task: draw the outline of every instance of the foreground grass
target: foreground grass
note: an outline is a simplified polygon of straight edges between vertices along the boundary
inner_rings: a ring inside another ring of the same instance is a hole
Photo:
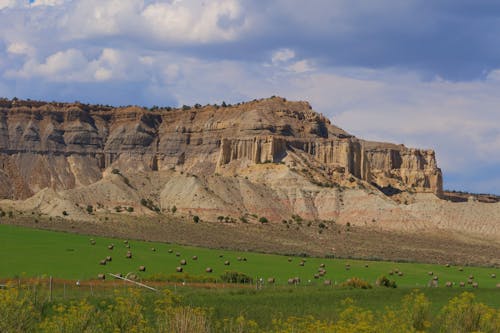
[[[332,289],[328,291],[305,287],[258,290],[238,289],[195,292],[190,288],[178,293],[167,289],[157,293],[131,288],[119,290],[105,297],[85,297],[78,299],[48,302],[39,289],[37,293],[32,285],[9,286],[0,290],[0,312],[2,316],[0,323],[0,332],[200,332],[344,332],[388,333],[393,332],[484,332],[495,333],[500,331],[500,311],[480,300],[491,298],[485,292],[471,293],[437,289],[421,291],[379,288],[372,290],[352,290]]]
[[[224,316],[233,317],[241,316],[254,320],[267,327],[271,324],[273,319],[284,317],[310,315],[322,320],[332,319],[337,310],[341,308],[344,300],[348,298],[353,300],[367,310],[377,312],[387,308],[397,308],[400,304],[402,299],[414,290],[410,288],[398,288],[394,289],[380,288],[375,288],[367,290],[357,289],[337,288],[329,289],[313,287],[300,287],[294,288],[285,287],[260,290],[238,289],[210,289],[176,288],[177,293],[181,295],[182,303],[186,305],[213,309],[215,317],[221,320]],[[420,289],[431,302],[430,311],[435,314],[453,298],[464,292],[462,289],[429,288]],[[480,289],[472,291],[477,300],[493,308],[500,309],[500,290],[492,289]]]
[[[454,283],[465,282],[472,275],[481,288],[494,288],[499,281],[491,275],[499,275],[499,268],[473,267],[446,267],[442,265],[355,260],[289,257],[277,255],[199,248],[160,243],[133,241],[128,242],[130,248],[126,247],[124,240],[31,229],[7,225],[0,225],[0,253],[4,254],[0,263],[0,278],[53,276],[58,278],[87,280],[96,278],[99,273],[133,273],[146,280],[165,280],[172,279],[189,281],[189,277],[200,280],[206,279],[220,282],[219,276],[226,270],[238,271],[246,274],[256,281],[261,278],[265,281],[270,277],[274,277],[277,285],[286,285],[289,278],[299,276],[302,285],[321,286],[326,278],[331,280],[334,285],[354,276],[359,277],[373,284],[379,275],[385,275],[396,281],[398,287],[415,288],[426,286],[433,276],[438,276],[441,287],[447,280]],[[175,270],[182,258],[188,260],[182,275],[175,274]],[[319,279],[314,278],[320,265],[324,263],[327,274]],[[98,263],[107,256],[112,256],[112,261],[103,266]],[[133,255],[132,259],[124,258],[129,249]],[[146,266],[146,272],[137,272],[140,265]],[[209,274],[204,271],[210,266],[214,272]],[[401,271],[404,275],[390,274],[395,271]],[[90,238],[95,239],[95,246],[90,243]],[[113,250],[108,249],[109,244],[114,244]],[[306,260],[302,267],[299,262]],[[197,256],[198,260],[193,260],[192,256]],[[225,265],[224,261],[229,261],[230,265]]]

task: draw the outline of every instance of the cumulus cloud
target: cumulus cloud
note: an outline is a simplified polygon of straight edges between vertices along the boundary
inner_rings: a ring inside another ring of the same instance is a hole
[[[0,10],[17,7],[22,5],[22,1],[16,0],[0,0]]]
[[[10,44],[9,44],[7,48],[7,52],[11,54],[20,55],[33,55],[35,51],[35,49],[30,45],[24,42],[14,42]]]
[[[20,70],[10,70],[6,72],[6,77],[25,79],[41,78],[45,81],[52,82],[88,82],[114,80],[136,80],[140,75],[140,68],[135,67],[135,63],[139,61],[136,56],[117,50],[109,48],[104,48],[96,58],[87,57],[81,50],[75,49],[70,49],[57,52],[45,58],[43,62],[39,62],[33,58],[27,61]]]
[[[62,38],[67,39],[89,39],[101,36],[121,36],[126,39],[141,39],[142,43],[158,45],[159,42],[165,42],[179,44],[203,43],[234,40],[247,26],[242,4],[236,0],[220,0],[203,2],[192,0],[170,2],[133,0],[126,1],[116,0],[103,1],[97,0],[88,0],[86,1],[76,1],[60,12],[60,24],[64,31]]]
[[[277,63],[286,62],[294,58],[296,53],[292,50],[288,49],[284,48],[286,49],[281,49],[274,52],[273,51],[272,57],[271,59],[272,63],[277,64]]]

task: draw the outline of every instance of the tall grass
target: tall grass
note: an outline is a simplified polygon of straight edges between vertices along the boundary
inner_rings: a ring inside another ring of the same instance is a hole
[[[368,333],[425,332],[476,332],[495,333],[500,332],[500,310],[478,301],[473,293],[465,292],[459,293],[434,311],[432,301],[420,290],[409,291],[393,305],[381,306],[375,310],[350,297],[339,300],[332,307],[327,307],[328,312],[325,317],[314,313],[272,312],[269,324],[259,317],[253,319],[243,312],[238,315],[226,313],[216,314],[217,309],[205,306],[188,305],[188,299],[181,299],[169,290],[157,294],[134,289],[116,291],[112,297],[104,298],[87,298],[76,301],[50,302],[39,300],[36,303],[30,286],[11,286],[0,290],[0,312],[2,316],[0,323],[0,332],[147,332],[202,332],[220,332],[224,333],[243,332],[330,332],[337,333],[364,332]],[[262,301],[258,292],[251,292],[233,294],[250,300],[255,296],[257,300]],[[294,297],[294,292],[282,291],[289,299]],[[393,289],[379,288],[382,292],[390,294]],[[307,310],[307,304],[302,304],[297,310]],[[366,293],[373,290],[357,290]]]

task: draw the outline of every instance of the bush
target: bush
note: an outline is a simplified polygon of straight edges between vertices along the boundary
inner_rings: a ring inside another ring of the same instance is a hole
[[[267,218],[265,217],[260,217],[259,220],[260,223],[265,224],[263,223],[267,223],[269,222]]]
[[[197,332],[201,333],[210,332],[210,319],[206,309],[200,308],[196,308],[185,306],[181,307],[171,307],[163,313],[157,313],[157,332]]]
[[[249,276],[244,273],[239,272],[235,271],[225,271],[220,277],[223,282],[230,283],[252,283],[253,279]]]
[[[154,204],[152,200],[148,199],[146,199],[142,198],[140,202],[141,204],[142,205],[148,208],[153,211],[158,212],[160,212],[160,208]]]
[[[0,312],[1,316],[0,325],[0,332],[28,332],[33,331],[34,326],[39,316],[32,301],[35,298],[30,287],[23,290],[25,288],[16,288],[12,286],[7,286],[7,288],[0,290]]]
[[[440,328],[440,332],[452,333],[459,332],[500,332],[500,321],[499,314],[493,309],[481,303],[478,303],[474,301],[475,295],[469,292],[465,292],[460,295],[450,300],[448,304],[442,309],[439,316]]]
[[[194,217],[193,215],[193,219],[194,223],[198,223],[200,220],[199,216],[195,215]]]
[[[402,312],[403,312],[401,317],[404,317],[407,321],[411,323],[412,327],[418,331],[425,331],[431,326],[430,321],[431,318],[430,313],[430,307],[431,303],[423,293],[415,289],[412,293],[404,297],[403,301]]]
[[[396,288],[397,286],[396,282],[392,280],[389,280],[385,275],[381,275],[383,276],[378,277],[376,281],[376,285],[381,287]]]
[[[373,287],[368,282],[356,277],[352,277],[340,285],[343,287],[353,288],[360,289],[370,289]]]
[[[92,214],[93,210],[93,206],[91,205],[87,205],[86,210],[88,214]]]
[[[54,315],[46,318],[41,322],[39,327],[41,332],[53,333],[76,332],[90,332],[92,328],[96,328],[95,308],[85,300],[83,300],[77,303],[72,301],[69,305],[60,305],[54,306]]]

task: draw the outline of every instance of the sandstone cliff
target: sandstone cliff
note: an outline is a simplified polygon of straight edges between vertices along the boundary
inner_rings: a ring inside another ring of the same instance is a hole
[[[336,185],[349,187],[374,186],[388,194],[410,191],[440,194],[442,190],[442,178],[433,151],[407,148],[401,145],[363,141],[331,124],[325,117],[313,111],[307,102],[288,102],[282,98],[275,97],[227,107],[210,106],[178,109],[149,109],[134,107],[91,106],[77,103],[71,104],[0,100],[0,198],[25,199],[46,188],[59,191],[88,186],[101,180],[106,170],[117,169],[124,173],[143,171],[163,171],[173,169],[196,175],[207,176],[216,174],[237,175],[246,166],[269,163],[283,163],[291,170],[300,173],[311,182],[329,187]]]
[[[264,217],[275,224],[296,219],[317,223],[359,226],[377,230],[417,233],[429,232],[458,233],[460,238],[500,241],[500,204],[498,200],[459,202],[460,197],[442,192],[442,176],[433,151],[410,148],[400,145],[362,140],[333,125],[323,116],[313,111],[308,103],[288,101],[275,97],[226,107],[212,105],[169,109],[93,105],[0,100],[0,200],[0,208],[31,212],[29,216],[46,216],[82,221],[120,220],[124,217],[134,218],[147,215],[152,218],[192,220],[194,214],[208,222],[224,221],[259,224],[257,217]]]

